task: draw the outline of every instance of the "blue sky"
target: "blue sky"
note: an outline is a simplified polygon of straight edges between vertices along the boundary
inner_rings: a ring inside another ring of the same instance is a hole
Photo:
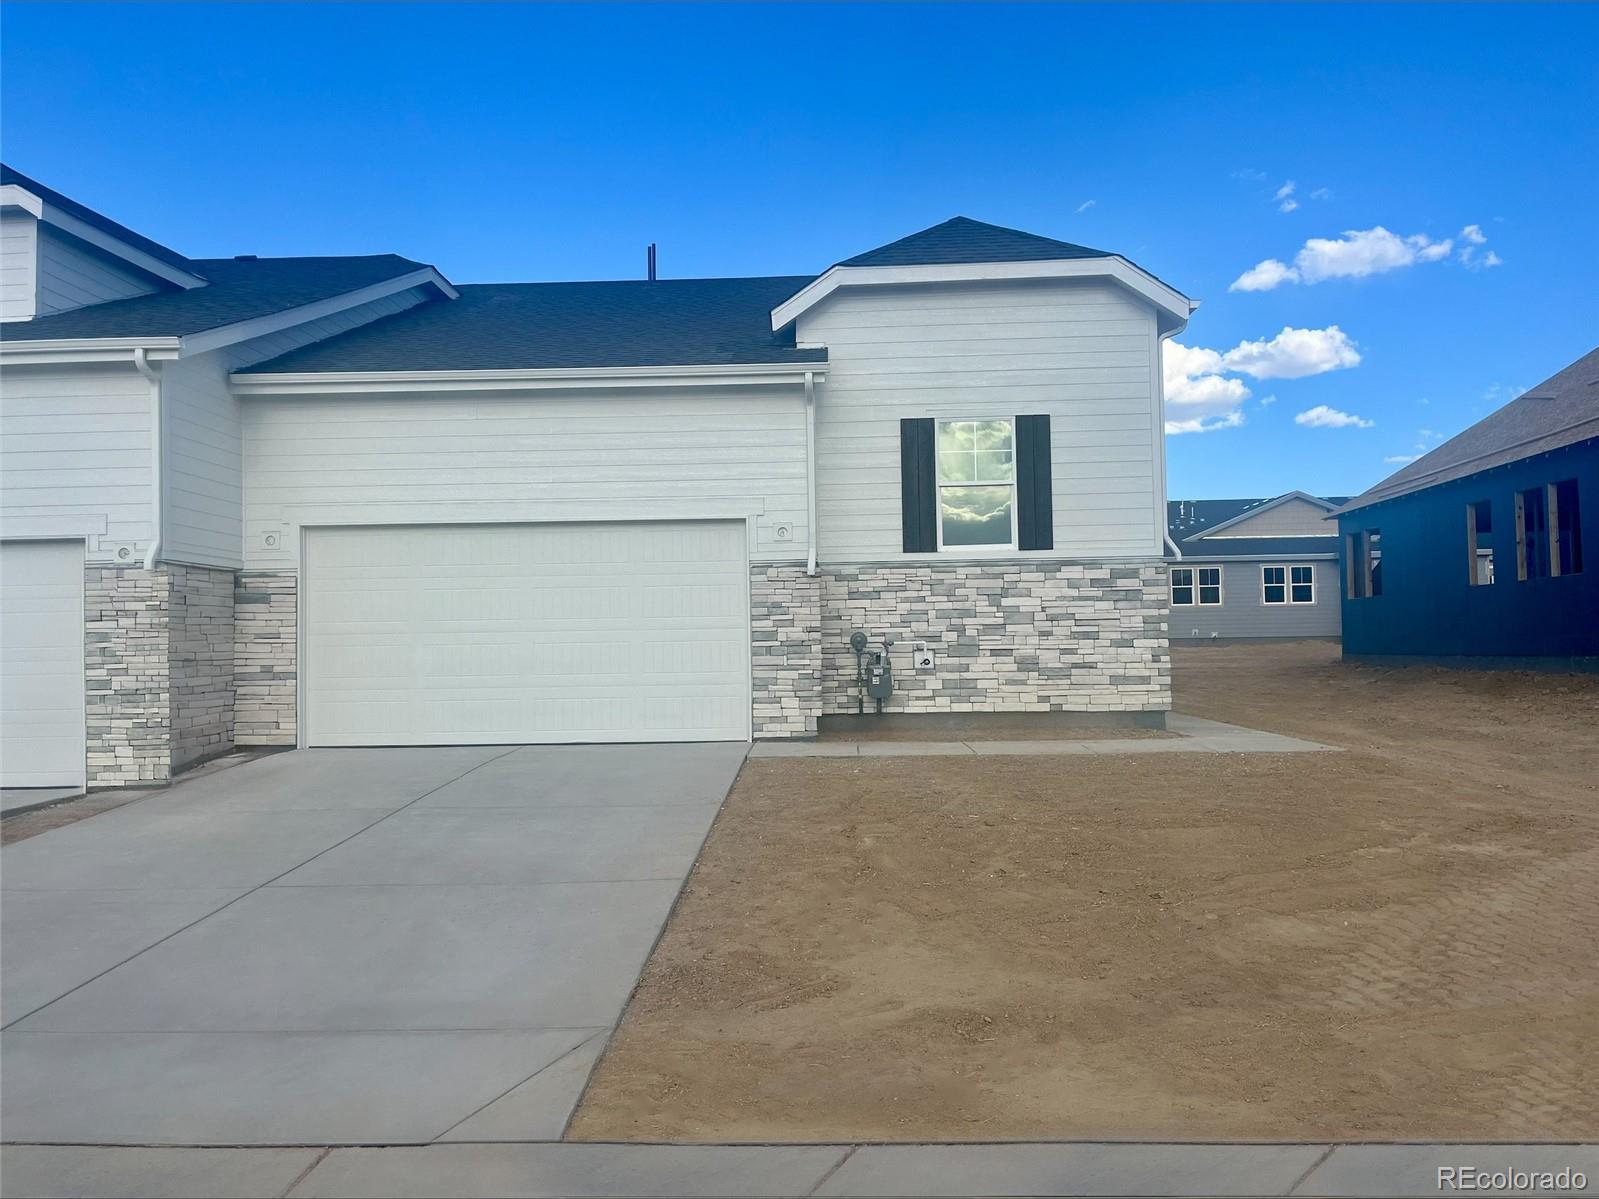
[[[1589,5],[889,6],[64,5],[11,2],[3,8],[2,152],[13,166],[191,255],[397,252],[435,263],[457,282],[637,276],[647,242],[660,242],[663,275],[805,273],[958,213],[1123,253],[1203,303],[1169,366],[1173,418],[1194,429],[1168,439],[1172,497],[1357,492],[1598,343],[1599,191],[1599,7]]]

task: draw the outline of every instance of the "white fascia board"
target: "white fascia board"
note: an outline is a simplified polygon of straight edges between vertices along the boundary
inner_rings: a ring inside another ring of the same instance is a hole
[[[367,372],[305,372],[274,374],[234,373],[229,380],[237,395],[364,394],[382,395],[395,393],[618,388],[671,388],[717,386],[803,385],[807,373],[816,379],[825,378],[826,363],[763,364],[422,371]]]
[[[419,286],[432,285],[450,300],[458,298],[459,292],[433,267],[425,268],[309,304],[256,318],[187,335],[182,338],[182,354],[186,357],[278,332]]]
[[[170,264],[83,220],[47,203],[42,203],[36,218],[144,272],[186,289],[204,286],[208,283],[203,277]]]
[[[1162,324],[1162,332],[1179,332],[1200,305],[1118,255],[1095,258],[964,264],[940,264],[882,267],[833,267],[771,312],[772,330],[781,330],[841,287],[960,282],[1004,282],[1040,279],[1109,278],[1153,304],[1170,318],[1170,326]]]
[[[15,207],[21,209],[37,219],[41,216],[44,207],[43,202],[38,196],[16,184],[0,185],[0,207]]]
[[[174,360],[181,355],[181,340],[177,338],[124,337],[119,338],[56,340],[0,340],[0,363],[8,367],[36,365],[112,363],[131,364],[135,349],[144,349],[150,361]]]
[[[153,361],[191,356],[286,329],[422,285],[432,285],[453,300],[460,293],[433,268],[429,267],[307,305],[181,337],[136,337],[0,341],[0,362],[11,366],[50,363],[127,361],[133,348],[145,348]]]

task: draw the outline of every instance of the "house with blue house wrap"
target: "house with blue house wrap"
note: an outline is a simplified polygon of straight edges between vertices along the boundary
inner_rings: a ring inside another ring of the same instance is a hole
[[[1599,527],[1599,350],[1593,351],[1339,508],[1336,514],[1344,553],[1342,597],[1343,645],[1345,656],[1400,661],[1444,661],[1472,665],[1599,669],[1599,567],[1592,542]]]

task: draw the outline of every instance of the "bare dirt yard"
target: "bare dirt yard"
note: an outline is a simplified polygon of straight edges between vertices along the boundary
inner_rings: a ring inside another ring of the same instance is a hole
[[[1043,1138],[1596,1140],[1599,1124],[1599,678],[1346,666],[1327,643],[1178,648],[1174,673],[1179,711],[1345,746],[1340,754],[828,759],[753,759],[747,763],[570,1130],[576,1140],[971,1140]]]

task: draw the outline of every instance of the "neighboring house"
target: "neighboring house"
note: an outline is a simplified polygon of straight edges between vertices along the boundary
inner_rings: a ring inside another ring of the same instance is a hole
[[[1336,637],[1340,634],[1338,536],[1334,523],[1327,518],[1348,497],[1318,497],[1295,491],[1270,499],[1177,500],[1167,504],[1168,534],[1176,554],[1168,557],[1170,586],[1170,636],[1175,640],[1202,638],[1287,638]]]
[[[1169,707],[1160,352],[1196,305],[1118,255],[958,218],[809,276],[454,286],[432,267],[400,257],[186,259],[10,170],[3,180],[7,317],[2,327],[5,778],[8,785],[154,780],[235,744],[314,746],[739,739],[813,735],[819,716],[856,710],[855,630],[895,639],[893,712],[1087,711],[1158,724]],[[914,641],[931,648],[932,666],[912,669]]]
[[[1599,568],[1584,557],[1584,540],[1599,531],[1599,350],[1595,350],[1341,507],[1337,515],[1346,555],[1343,601],[1344,652],[1348,656],[1599,668]]]

